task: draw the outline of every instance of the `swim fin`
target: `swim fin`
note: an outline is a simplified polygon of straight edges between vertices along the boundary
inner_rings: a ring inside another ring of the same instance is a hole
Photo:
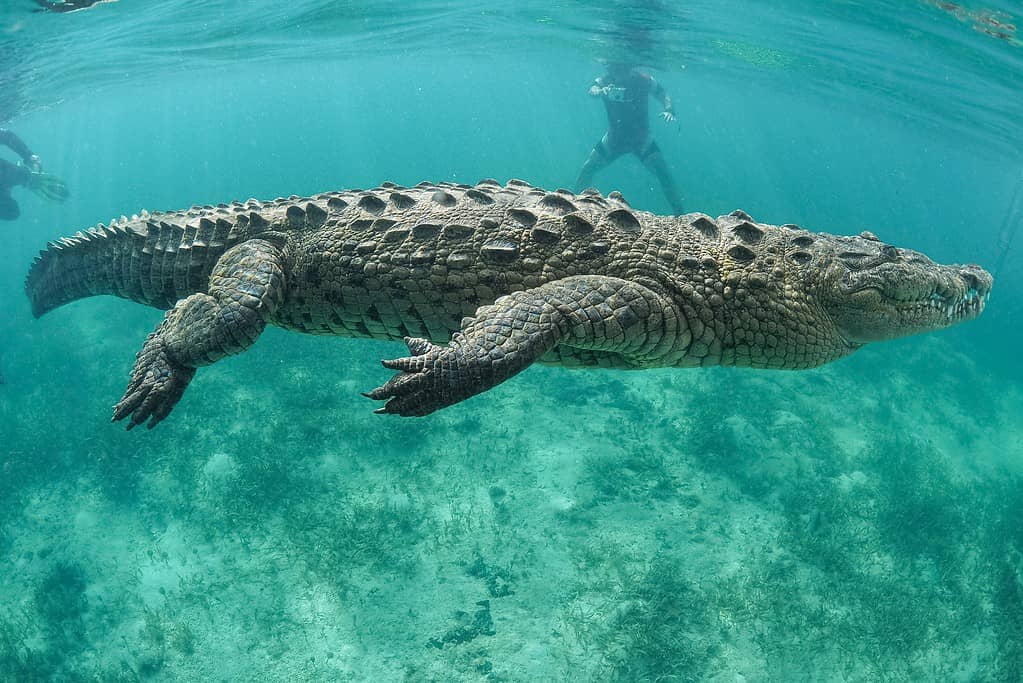
[[[28,188],[41,197],[50,201],[63,202],[70,196],[66,183],[58,177],[44,172],[32,172],[29,177]]]

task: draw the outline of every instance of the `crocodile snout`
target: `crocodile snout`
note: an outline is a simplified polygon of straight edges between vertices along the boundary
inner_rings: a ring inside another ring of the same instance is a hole
[[[988,272],[978,265],[974,264],[968,264],[960,268],[959,273],[965,284],[967,289],[967,296],[986,296],[991,290],[993,283],[993,278]]]

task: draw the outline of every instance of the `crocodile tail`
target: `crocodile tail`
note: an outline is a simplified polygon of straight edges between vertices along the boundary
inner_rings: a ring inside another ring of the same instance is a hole
[[[27,276],[25,286],[34,316],[38,317],[62,305],[87,296],[109,294],[159,308],[168,309],[178,300],[206,288],[211,270],[219,257],[238,237],[227,220],[203,218],[194,224],[182,224],[178,219],[171,223],[154,215],[95,227],[49,244],[34,261]]]

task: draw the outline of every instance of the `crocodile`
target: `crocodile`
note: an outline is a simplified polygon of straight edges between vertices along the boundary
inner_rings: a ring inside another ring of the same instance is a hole
[[[587,368],[693,367],[719,365],[783,369],[809,369],[848,355],[870,342],[935,330],[978,317],[988,299],[994,279],[978,265],[940,265],[918,252],[884,243],[869,231],[850,237],[812,232],[793,225],[762,225],[740,210],[715,218],[699,213],[667,217],[633,209],[619,193],[547,191],[515,179],[503,184],[487,179],[473,185],[425,182],[410,188],[394,184],[265,201],[252,200],[122,217],[48,244],[32,264],[25,283],[34,316],[88,295],[111,294],[168,311],[138,352],[124,396],[114,407],[113,420],[151,428],[170,414],[198,368],[249,348],[268,324],[300,332],[405,341],[410,355],[381,362],[396,374],[365,396],[380,402],[376,412],[420,417],[485,391],[537,362]]]

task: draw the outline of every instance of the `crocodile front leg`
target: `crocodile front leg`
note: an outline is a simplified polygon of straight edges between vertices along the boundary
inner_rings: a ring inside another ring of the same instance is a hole
[[[422,338],[405,338],[412,356],[383,362],[385,367],[400,371],[384,385],[364,395],[372,399],[388,401],[375,412],[415,416],[425,415],[494,387],[524,369],[558,344],[616,353],[637,367],[658,365],[681,356],[689,338],[684,320],[665,297],[642,285],[616,278],[599,276],[574,276],[547,283],[537,288],[513,293],[478,309],[474,317],[463,319],[461,328],[446,346],[437,346]]]
[[[265,327],[267,319],[283,300],[285,284],[281,253],[274,245],[262,240],[251,240],[235,246],[224,253],[212,270],[207,293],[197,293],[179,301],[166,315],[155,331],[149,335],[137,357],[128,387],[119,403],[114,407],[113,422],[129,417],[128,429],[149,420],[147,427],[152,428],[166,417],[179,400],[198,367],[211,364],[228,355],[240,353],[253,344]]]

